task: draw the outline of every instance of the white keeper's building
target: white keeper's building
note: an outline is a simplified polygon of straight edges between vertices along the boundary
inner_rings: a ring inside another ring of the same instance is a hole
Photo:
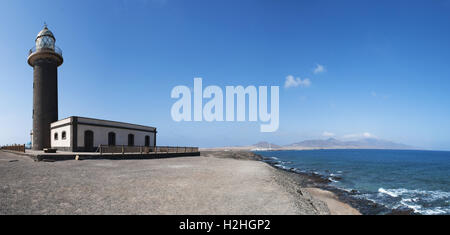
[[[57,149],[62,151],[83,152],[88,151],[86,152],[94,151],[100,145],[118,146],[122,145],[129,146],[156,146],[156,128],[134,124],[119,122],[74,116],[51,123],[50,127],[51,131],[51,148]]]

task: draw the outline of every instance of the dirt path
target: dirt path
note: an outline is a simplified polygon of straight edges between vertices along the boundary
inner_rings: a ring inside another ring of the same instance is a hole
[[[296,205],[294,196],[286,191],[283,186],[277,183],[271,167],[262,162],[209,157],[190,157],[166,159],[140,160],[98,160],[47,162],[35,162],[28,158],[0,151],[0,214],[309,214],[316,213],[313,207],[299,209]]]

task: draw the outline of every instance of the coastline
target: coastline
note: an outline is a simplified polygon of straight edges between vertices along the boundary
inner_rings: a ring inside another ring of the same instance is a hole
[[[250,160],[263,162],[272,168],[277,182],[281,185],[296,198],[310,200],[312,205],[317,209],[318,214],[325,215],[362,215],[362,213],[354,206],[359,204],[350,202],[343,199],[338,192],[326,187],[326,180],[318,176],[313,176],[305,174],[301,174],[278,167],[266,161],[264,157],[250,151],[242,150],[232,150],[228,149],[224,150],[203,150],[201,156],[208,157],[231,158],[241,160]]]
[[[264,162],[281,172],[288,174],[292,178],[301,183],[302,186],[311,191],[318,197],[323,200],[329,200],[330,197],[336,200],[340,203],[344,204],[352,208],[362,215],[387,214],[411,214],[411,212],[406,213],[403,211],[393,211],[382,205],[366,199],[352,197],[357,192],[348,191],[331,186],[329,184],[331,181],[325,177],[318,174],[310,174],[299,172],[292,168],[283,168],[279,166],[275,163],[268,159],[261,157]],[[324,195],[328,195],[329,197],[323,198]]]
[[[216,149],[202,149],[202,154],[206,155],[214,153],[217,155],[224,155],[231,158],[261,161],[269,165],[276,170],[279,175],[284,175],[284,181],[294,181],[286,187],[297,187],[301,188],[301,192],[307,191],[313,198],[327,203],[328,207],[339,211],[331,211],[331,214],[346,214],[377,215],[383,214],[388,215],[417,215],[412,209],[390,209],[383,205],[373,201],[359,197],[355,197],[360,193],[355,190],[345,190],[330,185],[331,181],[325,176],[313,173],[309,173],[299,172],[298,169],[281,167],[277,162],[270,158],[265,157],[255,153],[250,150],[246,149],[245,150],[232,148],[233,149],[222,148]]]
[[[350,206],[363,215],[418,215],[411,209],[391,209],[379,203],[360,197],[354,197],[360,194],[357,190],[346,190],[330,185],[332,181],[326,176],[315,173],[308,173],[297,171],[300,169],[291,168],[287,168],[279,165],[277,161],[275,161],[271,158],[267,158],[257,154],[252,153],[259,156],[258,159],[270,165],[279,171],[286,172],[295,178],[306,178],[308,183],[304,184],[303,187],[311,187],[313,192],[319,197],[328,194],[340,202]],[[323,200],[327,200],[327,198],[323,198]],[[297,179],[299,182],[303,181]]]

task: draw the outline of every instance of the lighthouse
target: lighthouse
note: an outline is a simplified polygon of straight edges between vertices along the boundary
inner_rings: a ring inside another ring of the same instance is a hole
[[[28,60],[28,64],[33,67],[33,107],[32,116],[33,120],[32,139],[32,150],[40,150],[51,147],[50,134],[50,124],[58,120],[58,102],[57,69],[63,62],[62,52],[55,44],[56,39],[51,31],[50,31],[45,24],[43,28],[38,34],[35,40],[35,47],[29,50]]]

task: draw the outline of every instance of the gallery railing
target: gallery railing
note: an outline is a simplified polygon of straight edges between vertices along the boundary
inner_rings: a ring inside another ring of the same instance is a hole
[[[34,53],[36,52],[45,51],[51,51],[56,53],[60,55],[61,57],[62,55],[62,51],[59,47],[55,46],[54,49],[47,48],[43,48],[37,49],[35,46],[31,48],[28,52],[28,56],[29,56]]]
[[[198,147],[192,147],[158,146],[131,146],[121,145],[119,146],[99,145],[97,151],[101,154],[118,154],[133,153],[148,154],[181,153],[194,153],[199,152]]]
[[[6,150],[12,151],[23,152],[25,153],[25,145],[19,145],[16,144],[12,145],[2,146],[1,149]]]

